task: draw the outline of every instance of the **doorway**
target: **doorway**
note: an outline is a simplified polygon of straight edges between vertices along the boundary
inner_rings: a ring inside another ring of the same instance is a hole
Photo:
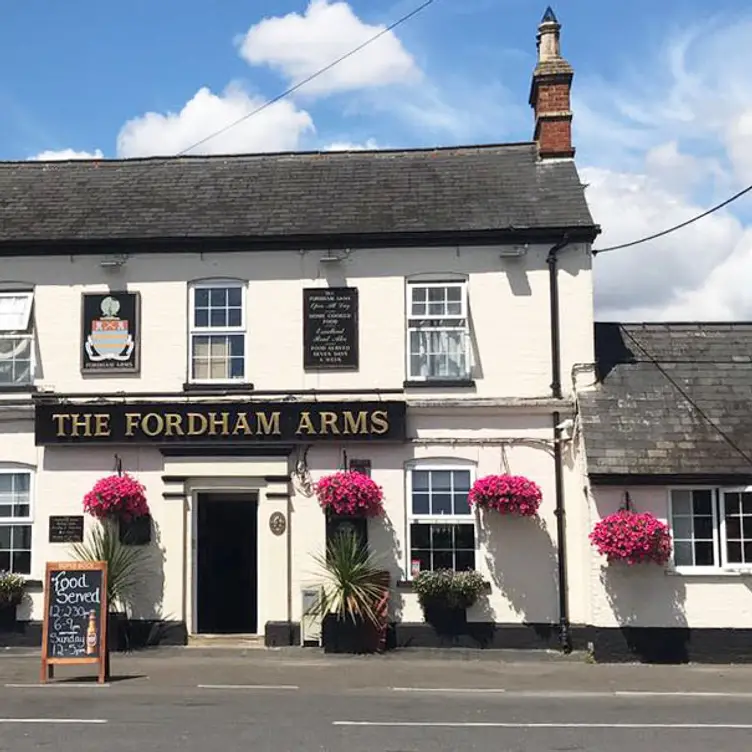
[[[257,515],[258,507],[256,494],[226,493],[200,493],[197,500],[196,561],[196,632],[206,634],[257,634]]]

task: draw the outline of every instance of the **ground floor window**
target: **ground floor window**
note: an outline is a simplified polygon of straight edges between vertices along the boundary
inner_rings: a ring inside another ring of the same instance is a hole
[[[712,488],[683,488],[670,490],[670,512],[672,532],[674,543],[674,565],[680,568],[715,568],[752,567],[752,488],[734,489]]]
[[[415,575],[419,571],[445,569],[461,571],[475,568],[476,535],[475,524],[468,501],[468,494],[473,479],[470,468],[434,467],[417,466],[408,472],[409,524],[409,562],[411,574]]]
[[[31,574],[31,541],[32,537],[31,498],[31,473],[24,471],[0,471],[0,569],[19,574]]]

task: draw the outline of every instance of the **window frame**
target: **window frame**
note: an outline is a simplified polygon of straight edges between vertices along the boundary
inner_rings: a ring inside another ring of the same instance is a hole
[[[413,492],[413,471],[429,471],[470,472],[469,488],[471,488],[477,476],[477,465],[469,460],[462,462],[420,460],[407,463],[405,469],[406,507],[405,511],[406,527],[405,566],[406,578],[409,582],[414,579],[411,566],[412,538],[411,528],[413,523],[426,524],[472,524],[474,541],[474,568],[477,572],[480,549],[479,544],[480,540],[478,515],[471,505],[468,513],[459,515],[455,513],[444,515],[431,514],[427,515],[417,515],[412,512]]]
[[[34,290],[13,290],[5,289],[0,291],[0,300],[10,298],[23,298],[26,303],[25,309],[22,314],[24,326],[12,329],[0,327],[0,340],[22,340],[29,343],[29,381],[17,382],[0,382],[0,391],[32,388],[36,380],[37,360],[33,315],[34,299]]]
[[[407,279],[405,286],[405,342],[406,372],[408,381],[416,382],[447,381],[464,381],[470,379],[472,371],[472,350],[470,342],[469,291],[469,281],[465,279],[454,279],[423,281],[416,279]],[[420,331],[453,332],[463,332],[466,370],[464,374],[456,378],[445,376],[424,376],[412,373],[411,342],[411,333]],[[458,288],[461,292],[460,300],[461,312],[456,315],[413,315],[412,308],[413,300],[412,291],[416,288],[437,289]],[[416,320],[441,322],[450,319],[464,319],[464,326],[437,326],[419,327],[411,325],[411,321]]]
[[[724,486],[699,484],[690,486],[672,486],[667,489],[668,515],[668,521],[672,539],[671,570],[678,574],[694,576],[705,575],[734,575],[741,574],[752,575],[752,563],[727,563],[727,542],[725,514],[725,494],[738,492],[752,493],[752,486]],[[710,566],[676,565],[674,555],[675,534],[674,525],[673,494],[678,491],[710,491],[712,496],[713,542],[713,552],[714,564]]]
[[[35,469],[27,467],[7,467],[0,467],[0,475],[27,475],[29,478],[29,514],[25,517],[0,517],[0,527],[26,526],[30,527],[31,542],[30,545],[30,560],[28,573],[18,573],[22,577],[26,579],[33,579],[35,560],[34,531],[35,499],[35,490],[36,476]]]
[[[245,384],[249,381],[248,371],[248,347],[249,343],[248,326],[247,301],[248,282],[241,280],[221,278],[210,280],[200,280],[189,283],[188,300],[188,325],[187,329],[188,343],[187,384],[221,385]],[[229,378],[219,379],[198,379],[193,376],[194,354],[194,336],[202,336],[242,334],[244,346],[243,365],[243,377],[236,379]],[[237,327],[195,327],[195,299],[196,289],[235,288],[241,290],[241,325]]]

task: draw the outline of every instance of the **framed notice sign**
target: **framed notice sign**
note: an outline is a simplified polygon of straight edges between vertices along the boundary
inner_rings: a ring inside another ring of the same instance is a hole
[[[55,665],[74,664],[98,664],[98,682],[103,683],[106,677],[107,665],[106,647],[107,643],[107,562],[82,562],[47,562],[44,585],[45,598],[43,620],[42,661],[41,679],[43,683],[49,678],[53,678]]]
[[[305,370],[332,370],[336,369],[353,370],[358,368],[359,359],[358,302],[358,289],[353,287],[333,287],[329,288],[308,288],[303,290],[303,332],[304,366]]]
[[[96,294],[84,293],[82,297],[82,320],[81,369],[83,373],[109,375],[107,374],[137,373],[139,369],[140,333],[140,295],[135,292],[110,292]]]

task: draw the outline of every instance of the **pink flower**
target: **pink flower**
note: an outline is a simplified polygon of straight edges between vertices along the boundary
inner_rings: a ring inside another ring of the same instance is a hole
[[[644,562],[651,562],[665,566],[671,555],[672,543],[668,526],[649,513],[635,513],[624,509],[597,522],[589,538],[600,554],[606,556],[609,563],[619,561],[632,565]]]
[[[532,481],[522,476],[502,475],[492,475],[478,479],[473,485],[468,496],[469,503],[480,508],[495,510],[503,514],[513,514],[521,516],[536,516],[542,500],[542,493],[539,487]]]
[[[343,471],[324,477],[315,484],[315,491],[322,509],[330,510],[336,514],[343,515],[371,517],[376,516],[383,511],[383,491],[372,479],[365,475],[354,471]]]
[[[145,494],[144,486],[128,474],[114,475],[100,479],[88,493],[84,496],[83,505],[86,512],[99,519],[118,518],[126,521],[149,514],[149,509]]]

